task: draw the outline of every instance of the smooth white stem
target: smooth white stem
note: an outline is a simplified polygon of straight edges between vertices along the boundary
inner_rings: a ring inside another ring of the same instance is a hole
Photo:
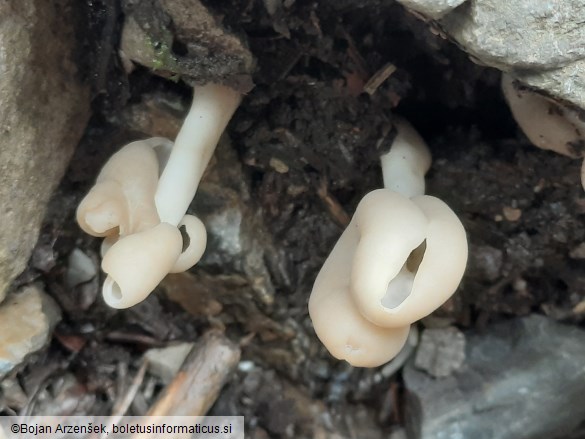
[[[160,178],[155,197],[155,203],[161,221],[177,226],[185,215],[194,196],[205,169],[226,126],[240,102],[241,95],[229,87],[213,84],[209,84],[195,88],[192,106],[185,120],[177,137],[167,164]]]
[[[399,193],[409,198],[425,194],[425,182],[424,177],[431,164],[431,154],[426,144],[422,138],[408,122],[402,119],[395,118],[394,123],[397,133],[393,143],[389,152],[380,157],[384,183],[384,187]]]

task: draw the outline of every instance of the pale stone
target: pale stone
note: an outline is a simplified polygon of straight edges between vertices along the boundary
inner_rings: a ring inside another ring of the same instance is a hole
[[[68,0],[5,0],[0,3],[0,128],[0,204],[2,211],[0,218],[0,302],[14,278],[24,270],[36,242],[47,202],[62,176],[75,147],[83,132],[89,116],[89,88],[81,83],[72,55],[76,41],[71,24],[70,14],[73,3]]]
[[[521,81],[535,88],[545,91],[549,94],[585,108],[585,38],[585,3],[581,0],[566,0],[554,2],[547,0],[469,0],[439,20],[440,28],[463,49],[481,63],[508,72]]]
[[[408,8],[423,14],[434,19],[438,19],[466,1],[467,0],[399,0],[397,1]]]
[[[167,347],[151,349],[145,353],[145,357],[148,362],[148,365],[150,372],[159,377],[165,383],[170,383],[181,367],[185,359],[194,346],[194,343],[179,343],[181,344],[172,345]]]
[[[45,293],[37,285],[31,285],[12,295],[0,306],[0,379],[1,379],[26,360],[28,356],[41,349],[48,344],[53,329],[61,317],[60,310],[52,298]]]

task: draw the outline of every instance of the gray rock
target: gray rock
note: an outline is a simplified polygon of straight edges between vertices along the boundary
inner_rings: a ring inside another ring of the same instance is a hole
[[[404,369],[404,378],[407,391],[407,426],[410,438],[439,439],[462,438],[485,439],[550,439],[561,438],[577,428],[585,417],[585,406],[582,401],[585,390],[585,331],[576,327],[562,325],[546,317],[533,315],[529,317],[505,322],[491,327],[483,334],[467,334],[466,364],[463,369],[446,378],[435,379],[410,364]]]
[[[478,279],[484,281],[494,282],[500,278],[503,264],[503,251],[499,249],[489,246],[476,246],[472,244],[470,247],[469,258],[468,275],[470,272],[474,279]]]
[[[390,433],[390,434],[388,439],[408,439],[405,429],[400,428]]]
[[[81,284],[88,282],[96,276],[98,272],[96,261],[76,247],[68,256],[67,267],[65,274],[65,283],[68,288],[72,288]]]
[[[449,328],[426,329],[422,334],[417,352],[415,358],[415,366],[420,369],[435,377],[445,377],[450,375],[461,367],[465,359],[465,335],[455,327],[447,327]]]
[[[273,304],[274,288],[266,262],[269,257],[274,261],[277,257],[270,254],[275,252],[271,238],[264,225],[260,210],[255,209],[248,189],[247,180],[237,156],[230,143],[224,140],[217,147],[214,157],[198,189],[191,211],[201,218],[206,226],[208,237],[207,249],[198,266],[226,273],[230,271],[245,275],[261,303],[268,305]]]
[[[145,357],[148,362],[149,371],[160,378],[166,384],[171,382],[181,367],[185,359],[194,346],[194,343],[181,343],[162,348],[151,349],[146,352]]]
[[[577,24],[585,20],[585,4],[580,0],[566,0],[562,2],[551,2],[547,0],[517,0],[513,2],[506,0],[470,0],[464,6],[455,10],[440,21],[443,28],[472,54],[490,65],[519,69],[546,69],[557,68],[585,57],[585,47],[582,43],[585,36],[585,29]]]
[[[585,243],[581,243],[570,251],[569,256],[574,259],[585,259]]]
[[[542,71],[514,71],[512,73],[516,78],[532,87],[545,91],[552,95],[574,104],[585,109],[585,60],[579,60],[561,68]]]
[[[421,13],[433,19],[438,19],[466,1],[467,0],[399,0],[397,1],[408,8]]]
[[[97,400],[96,394],[88,390],[86,385],[78,380],[73,373],[68,372],[51,380],[51,385],[46,388],[41,388],[40,392],[35,395],[35,403],[31,415],[36,416],[87,416],[96,412],[96,408],[100,402],[95,400]]]
[[[509,72],[514,76],[532,86],[546,91],[552,95],[566,100],[585,108],[585,46],[585,27],[581,25],[585,20],[585,3],[580,0],[567,0],[560,2],[551,2],[547,0],[470,0],[439,20],[440,27],[467,52],[482,63]]]
[[[0,408],[5,406],[18,411],[22,410],[28,402],[28,397],[25,393],[20,384],[16,378],[6,378],[0,382]]]
[[[373,387],[379,385],[384,380],[388,379],[397,373],[412,356],[419,342],[419,333],[416,325],[412,325],[406,342],[404,346],[397,355],[380,369],[369,369],[358,382],[353,395],[358,399],[367,399],[373,390]],[[336,383],[333,380],[332,384],[336,384],[344,386],[347,382],[343,381]],[[330,373],[328,370],[326,374],[322,374],[326,377],[330,378]]]
[[[19,292],[9,297],[0,307],[0,380],[27,359],[29,355],[41,349],[49,342],[53,328],[59,321],[61,316],[59,306],[35,284],[24,288]]]
[[[66,0],[8,0],[0,3],[0,127],[0,204],[2,211],[0,218],[0,301],[4,296],[7,288],[14,278],[23,271],[35,244],[48,200],[62,176],[89,117],[89,89],[80,83],[72,56],[75,40],[69,15],[74,2]]]

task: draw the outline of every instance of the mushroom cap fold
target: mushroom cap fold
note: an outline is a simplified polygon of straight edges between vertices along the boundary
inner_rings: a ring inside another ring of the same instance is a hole
[[[114,308],[127,308],[144,300],[156,287],[175,265],[181,253],[183,241],[179,230],[174,226],[167,223],[162,223],[148,230],[123,237],[111,246],[102,261],[102,270],[109,275],[103,287],[103,295],[107,304]]]
[[[115,234],[111,234],[105,237],[102,241],[100,248],[100,256],[103,258],[109,250],[120,238],[120,237],[116,232]]]
[[[373,324],[363,317],[352,302],[348,287],[344,288],[336,289],[325,288],[313,290],[309,304],[309,311],[317,336],[333,356],[340,360],[344,360],[356,367],[377,367],[389,361],[397,355],[406,342],[411,325],[395,328],[384,328]]]
[[[117,233],[123,219],[128,217],[127,204],[123,194],[121,186],[117,182],[109,181],[96,184],[84,198],[78,207],[76,213],[76,218],[79,225],[82,230],[90,235],[98,237],[102,237]]]
[[[387,314],[380,318],[379,313],[385,295],[390,284],[401,272],[410,254],[425,241],[428,224],[428,219],[417,205],[403,195],[388,189],[378,189],[367,194],[359,204],[352,220],[358,230],[359,240],[352,252],[351,273],[350,285],[352,298],[364,316],[377,325],[392,326],[387,324]]]
[[[82,201],[77,210],[77,220],[81,228],[88,233],[95,236],[106,236],[113,233],[118,233],[123,236],[150,228],[160,222],[154,202],[154,195],[158,184],[159,166],[156,153],[151,145],[156,138],[130,143],[114,154],[104,166],[99,174],[95,185]]]
[[[170,271],[172,273],[178,273],[186,271],[197,263],[202,257],[206,247],[207,237],[205,226],[200,219],[192,215],[186,215],[179,224],[178,228],[185,227],[185,232],[189,239],[189,243],[186,249],[181,254]]]
[[[357,367],[375,367],[385,363],[394,357],[406,342],[409,329],[408,325],[401,328],[383,328],[373,324],[361,315],[350,294],[350,285],[351,267],[355,250],[359,241],[359,232],[353,219],[338,241],[324,264],[315,281],[309,300],[309,313],[317,336],[332,355]]]
[[[399,327],[410,324],[430,314],[445,302],[456,290],[463,276],[467,262],[468,250],[465,230],[459,219],[444,202],[435,197],[423,195],[414,198],[410,201],[426,219],[426,224],[416,231],[404,228],[399,230],[390,220],[380,229],[371,228],[362,233],[367,235],[369,239],[361,239],[356,249],[352,273],[351,294],[362,315],[375,324],[384,327]],[[412,272],[408,268],[407,260],[414,249],[412,242],[415,235],[420,239],[419,243],[425,243],[421,261]],[[384,215],[384,209],[381,208],[360,213],[378,216]],[[388,205],[394,197],[388,196]],[[391,295],[398,295],[398,300],[392,298]],[[397,209],[394,215],[401,215]],[[410,291],[403,290],[410,287]]]

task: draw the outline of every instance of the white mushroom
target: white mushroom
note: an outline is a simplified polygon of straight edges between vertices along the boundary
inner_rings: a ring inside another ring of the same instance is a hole
[[[399,121],[396,126],[398,132],[390,151],[382,160],[385,188],[370,192],[360,202],[350,223],[327,259],[316,280],[309,301],[309,312],[317,335],[335,358],[344,359],[354,366],[378,366],[392,359],[404,345],[411,324],[434,311],[454,293],[460,282],[465,269],[468,251],[465,230],[457,217],[445,203],[434,197],[424,195],[424,176],[430,165],[430,154],[422,139],[406,121]]]
[[[206,232],[203,223],[197,218],[186,213],[219,139],[241,98],[240,94],[224,86],[210,84],[196,88],[192,105],[174,144],[166,139],[154,138],[129,144],[114,155],[102,170],[95,185],[79,206],[77,216],[80,226],[91,235],[105,237],[102,247],[102,269],[108,274],[103,287],[104,300],[112,307],[125,308],[144,300],[168,273],[185,271],[199,261],[206,247]],[[189,244],[183,249],[182,229]]]
[[[540,148],[553,151],[571,157],[581,157],[585,151],[585,123],[576,111],[549,98],[530,90],[507,74],[502,74],[502,89],[514,118],[531,143]]]

